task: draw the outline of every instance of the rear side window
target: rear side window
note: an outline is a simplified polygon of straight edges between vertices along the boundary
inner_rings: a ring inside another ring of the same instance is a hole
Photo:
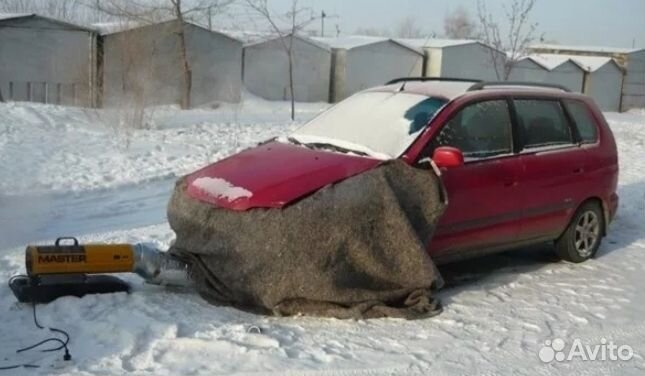
[[[505,100],[492,100],[476,103],[468,106],[463,109],[444,126],[432,143],[432,151],[440,146],[451,146],[460,149],[463,153],[465,158],[472,159],[485,158],[512,153],[511,122],[508,105]]]
[[[565,100],[565,104],[574,121],[579,133],[582,142],[587,143],[595,143],[598,138],[598,132],[596,123],[587,106],[583,102],[572,100]]]
[[[519,136],[524,148],[532,148],[564,145],[573,144],[573,139],[569,125],[563,109],[559,101],[530,99],[532,100],[516,100],[514,101],[519,123]]]

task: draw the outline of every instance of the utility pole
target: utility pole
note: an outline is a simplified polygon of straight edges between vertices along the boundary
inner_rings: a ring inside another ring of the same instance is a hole
[[[324,10],[321,13],[321,37],[324,37],[325,35],[325,19],[327,16]]]
[[[208,9],[208,27],[211,32],[212,30],[212,7],[210,6],[206,9]]]

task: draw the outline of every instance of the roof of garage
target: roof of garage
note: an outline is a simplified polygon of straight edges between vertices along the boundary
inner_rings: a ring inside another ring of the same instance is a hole
[[[62,21],[48,17],[43,16],[33,13],[0,13],[0,23],[4,23],[16,20],[34,19],[38,19],[43,20],[53,25],[55,25],[65,29],[72,30],[85,31],[94,33],[98,32],[95,29],[67,22]]]
[[[537,44],[530,46],[530,49],[542,49],[570,51],[587,52],[607,53],[626,54],[637,52],[645,50],[645,48],[624,48],[601,46],[582,46],[570,45],[548,44]]]
[[[278,40],[282,37],[276,35],[272,33],[266,33],[264,34],[258,34],[254,41],[249,43],[245,44],[245,47],[250,47],[258,45],[272,41]],[[331,47],[326,44],[320,42],[314,38],[310,38],[299,34],[294,34],[293,36],[294,38],[324,50],[329,51]],[[283,36],[283,38],[289,38],[292,34],[288,34]]]
[[[351,35],[352,36],[330,37],[314,37],[313,39],[319,42],[327,45],[332,48],[344,49],[348,50],[361,47],[386,42],[390,42],[410,50],[418,54],[422,55],[423,51],[419,48],[415,46],[398,39],[394,39],[382,37]]]
[[[589,72],[593,72],[603,67],[608,64],[614,64],[617,68],[622,69],[618,63],[614,59],[609,57],[593,56],[568,55],[560,54],[531,54],[523,59],[529,59],[539,65],[548,70],[553,70],[569,61],[579,67],[583,70]]]

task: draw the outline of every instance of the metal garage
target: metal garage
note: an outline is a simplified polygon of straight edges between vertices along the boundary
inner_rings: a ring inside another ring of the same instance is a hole
[[[501,70],[506,57],[504,53],[478,41],[465,39],[436,39],[401,39],[402,42],[424,50],[426,58],[424,68],[424,75],[428,77],[446,77],[494,81],[502,79],[502,72],[497,73],[497,69]]]
[[[348,36],[335,38],[316,38],[316,40],[329,46],[333,51],[331,95],[331,101],[336,102],[364,89],[382,84],[394,78],[412,76],[418,76],[422,75],[424,56],[422,50],[397,40],[376,37],[356,36]]]
[[[565,56],[557,55],[539,54],[535,54],[523,58],[514,65],[509,77],[510,81],[529,81],[556,84],[561,85],[574,92],[582,92],[585,71],[579,63]]]
[[[177,21],[171,20],[166,22],[104,33],[102,39],[103,104],[107,107],[118,107],[132,103],[147,105],[180,104],[184,90],[183,70],[179,40],[177,36]],[[211,31],[191,23],[185,23],[187,52],[191,73],[191,106],[199,106],[216,101],[239,102],[241,96],[242,76],[242,42],[221,33]]]
[[[250,92],[263,98],[271,100],[287,100],[291,99],[289,81],[289,68],[288,55],[282,45],[283,41],[279,38],[273,37],[247,44],[244,48],[244,84]],[[295,100],[302,102],[326,102],[329,98],[329,85],[331,65],[331,51],[329,47],[306,37],[294,35],[292,51],[294,62],[294,86]],[[290,43],[291,36],[286,36],[284,42]]]
[[[616,48],[612,47],[584,46],[568,46],[552,44],[539,44],[531,47],[531,51],[538,53],[547,53],[568,55],[609,57],[614,59],[624,71],[625,76],[622,88],[621,106],[621,110],[627,110],[631,108],[645,108],[645,49]]]
[[[548,69],[540,63],[534,59],[530,57],[525,57],[518,60],[514,65],[510,73],[509,80],[514,81],[539,82],[543,82],[545,78],[548,73]]]
[[[5,100],[28,101],[69,105],[94,106],[96,95],[96,48],[97,34],[91,29],[32,14],[0,14],[0,93]]]
[[[571,59],[577,61],[585,70],[584,93],[594,98],[599,107],[604,111],[620,111],[621,91],[623,83],[624,72],[614,59],[606,57],[576,56],[571,56]]]

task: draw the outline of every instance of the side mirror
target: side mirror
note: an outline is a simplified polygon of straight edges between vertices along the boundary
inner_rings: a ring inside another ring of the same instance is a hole
[[[464,163],[464,158],[463,153],[458,149],[453,147],[449,147],[438,147],[434,152],[432,159],[436,165],[440,168],[452,168],[462,166]]]

